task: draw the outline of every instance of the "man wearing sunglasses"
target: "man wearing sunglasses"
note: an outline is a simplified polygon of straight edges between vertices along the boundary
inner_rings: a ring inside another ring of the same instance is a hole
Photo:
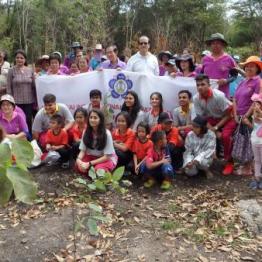
[[[150,74],[154,75],[159,76],[159,67],[157,59],[154,55],[149,52],[150,44],[149,38],[146,36],[141,36],[138,41],[139,51],[128,60],[126,71],[130,71],[144,73]]]

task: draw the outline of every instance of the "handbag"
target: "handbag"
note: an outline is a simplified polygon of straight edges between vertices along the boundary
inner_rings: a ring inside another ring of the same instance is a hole
[[[233,137],[233,143],[232,158],[237,161],[241,163],[246,163],[252,161],[254,157],[252,149],[251,140],[251,135],[252,129],[250,128],[246,125],[242,123],[242,119],[240,119],[240,122],[237,128]]]

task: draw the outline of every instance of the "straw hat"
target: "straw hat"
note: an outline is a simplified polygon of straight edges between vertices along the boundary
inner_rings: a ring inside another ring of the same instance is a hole
[[[245,62],[239,64],[243,67],[244,67],[248,64],[251,63],[255,63],[258,67],[260,70],[261,73],[262,69],[262,62],[258,56],[251,56],[247,58]]]

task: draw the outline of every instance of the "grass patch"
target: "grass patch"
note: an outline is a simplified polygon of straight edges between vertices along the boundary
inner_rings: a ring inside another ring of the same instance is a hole
[[[180,227],[180,223],[179,223],[175,221],[162,221],[161,224],[161,228],[164,230],[174,230]]]

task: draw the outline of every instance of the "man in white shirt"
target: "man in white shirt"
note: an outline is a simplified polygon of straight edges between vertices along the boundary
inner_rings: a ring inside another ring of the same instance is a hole
[[[139,47],[139,51],[128,60],[126,71],[140,72],[147,73],[159,76],[159,66],[157,58],[152,54],[149,52],[150,44],[149,38],[146,36],[141,36],[138,41]]]

